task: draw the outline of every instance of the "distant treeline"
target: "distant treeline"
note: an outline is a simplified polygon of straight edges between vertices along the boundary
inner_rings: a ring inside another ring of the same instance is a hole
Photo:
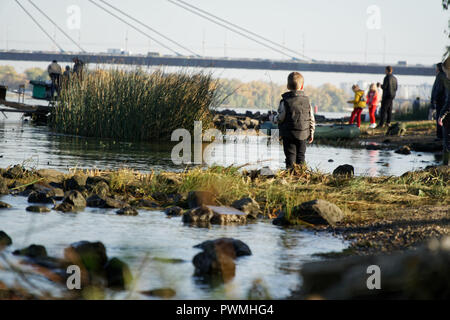
[[[47,71],[40,68],[30,68],[25,70],[24,73],[19,73],[11,66],[0,66],[0,85],[5,85],[12,89],[18,89],[19,85],[26,84],[31,80],[49,80],[48,76]]]
[[[279,103],[281,98],[281,94],[287,91],[285,86],[281,86],[276,84],[272,84],[268,82],[260,81],[243,82],[236,79],[221,79],[218,91],[219,101],[222,101],[222,106],[229,107],[256,108],[260,109],[271,108],[277,109]],[[346,92],[341,89],[336,87],[331,84],[325,84],[319,87],[305,86],[305,92],[310,98],[313,105],[317,105],[321,111],[331,112],[334,111],[341,111],[345,107],[349,105],[345,102],[351,97],[351,92]]]

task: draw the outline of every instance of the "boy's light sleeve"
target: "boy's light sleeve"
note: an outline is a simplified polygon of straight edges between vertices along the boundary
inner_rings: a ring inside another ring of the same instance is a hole
[[[273,123],[277,124],[281,123],[285,120],[286,114],[285,107],[283,101],[281,101],[279,106],[277,115],[275,117],[274,116]]]
[[[310,137],[314,138],[315,128],[316,125],[315,120],[314,111],[312,106],[310,103]]]

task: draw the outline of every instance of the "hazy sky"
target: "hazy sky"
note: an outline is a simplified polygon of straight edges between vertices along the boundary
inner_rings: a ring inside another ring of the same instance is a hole
[[[392,63],[405,59],[411,64],[431,64],[440,60],[448,40],[444,32],[448,25],[449,13],[442,10],[441,0],[342,0],[303,1],[299,0],[184,0],[190,3],[298,51],[317,60]],[[108,0],[109,2],[194,51],[209,56],[220,56],[282,59],[281,55],[230,32],[178,7],[166,0]],[[125,48],[134,53],[145,53],[149,51],[156,51],[166,54],[170,52],[101,10],[87,0],[32,0],[88,51],[104,52],[109,48]],[[0,49],[52,50],[57,49],[13,0],[0,0]],[[26,0],[19,0],[63,47],[67,52],[78,50]],[[80,8],[80,29],[73,29],[76,24],[67,9],[74,5]],[[73,22],[69,29],[68,20]]]

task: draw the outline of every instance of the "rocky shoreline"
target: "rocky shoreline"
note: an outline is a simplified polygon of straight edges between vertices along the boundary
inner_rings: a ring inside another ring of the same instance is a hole
[[[87,207],[115,209],[118,215],[138,216],[138,209],[163,211],[167,216],[181,216],[184,224],[206,227],[212,224],[225,225],[243,225],[260,219],[271,220],[275,226],[305,228],[317,231],[333,233],[351,241],[350,247],[343,252],[321,255],[329,259],[347,256],[370,256],[375,254],[396,252],[419,247],[431,239],[441,239],[450,234],[450,214],[449,191],[450,167],[431,167],[421,171],[407,173],[400,177],[353,177],[354,169],[351,165],[338,167],[332,175],[320,174],[300,167],[290,173],[284,171],[272,172],[268,169],[240,172],[232,168],[193,169],[182,173],[167,172],[143,174],[129,170],[109,171],[80,170],[65,173],[50,169],[28,170],[19,165],[0,170],[0,194],[27,197],[30,204],[26,209],[32,214],[52,214],[49,205],[53,205],[52,210],[73,215]],[[233,260],[240,255],[233,251],[238,240],[219,240],[215,248],[220,248],[220,254],[212,254],[211,244],[202,245],[206,253],[192,261],[200,273],[217,276],[222,280],[233,275]],[[26,254],[30,259],[30,252],[42,254],[46,248],[22,248],[18,254]],[[116,269],[126,269],[125,262],[113,260]],[[107,269],[100,269],[101,277],[108,284]],[[297,197],[297,205],[291,206],[287,203],[291,197]],[[9,204],[0,201],[0,210],[8,210]],[[102,259],[102,268],[106,268],[108,260]],[[60,262],[50,258],[44,264]],[[221,270],[217,265],[227,265],[227,270]],[[230,192],[233,188],[244,191],[238,193]],[[266,191],[272,188],[273,195]]]

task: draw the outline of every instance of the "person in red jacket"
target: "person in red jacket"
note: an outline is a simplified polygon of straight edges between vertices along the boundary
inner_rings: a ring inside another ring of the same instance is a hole
[[[376,84],[372,83],[370,86],[369,91],[366,98],[367,104],[369,108],[370,123],[369,128],[375,129],[377,125],[375,116],[379,99],[378,92]]]

